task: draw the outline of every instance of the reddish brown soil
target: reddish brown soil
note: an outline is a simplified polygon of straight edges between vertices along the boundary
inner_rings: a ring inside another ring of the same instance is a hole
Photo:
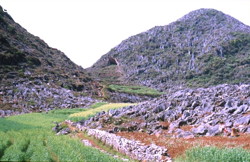
[[[189,149],[193,147],[202,146],[214,146],[222,148],[224,147],[228,148],[237,147],[242,147],[242,148],[250,150],[250,135],[248,134],[241,134],[240,133],[238,137],[226,137],[222,136],[208,137],[202,137],[188,138],[190,139],[184,138],[171,138],[171,135],[167,133],[167,130],[161,132],[161,134],[151,135],[148,134],[144,132],[118,132],[117,135],[130,139],[140,141],[146,145],[155,144],[159,146],[163,146],[168,149],[168,153],[171,158],[174,158],[180,155],[183,155],[187,149]],[[83,133],[80,132],[75,134],[78,138],[88,140],[92,145],[92,146],[101,150],[102,150],[94,141],[88,138],[85,137]],[[192,126],[182,126],[181,129],[188,131],[192,129]],[[161,125],[168,127],[169,123],[161,123]],[[68,125],[71,130],[74,132],[75,128],[69,125]]]
[[[179,128],[185,131],[189,131],[194,127],[190,125],[184,125]]]
[[[199,137],[187,139],[181,138],[173,138],[167,137],[164,133],[160,135],[148,135],[147,133],[137,132],[120,132],[116,134],[118,135],[129,139],[132,139],[140,141],[148,145],[149,144],[155,144],[159,146],[163,146],[168,149],[168,152],[171,158],[174,158],[180,155],[184,154],[185,151],[193,147],[200,146],[210,146],[225,147],[229,148],[230,147],[237,147],[241,146],[245,149],[250,149],[250,135],[243,135],[243,134],[237,137],[225,137],[221,136],[209,137]],[[184,128],[187,129],[191,129],[189,128]]]
[[[102,150],[102,148],[97,145],[94,141],[89,138],[86,138],[83,133],[78,133],[76,134],[79,139],[83,140],[87,140],[91,143],[92,147],[94,147],[100,150]]]
[[[243,115],[243,116],[247,116],[250,115],[250,112],[248,112]]]
[[[73,137],[77,137],[79,139],[83,140],[87,140],[91,143],[92,147],[94,147],[100,150],[102,150],[102,148],[97,145],[91,138],[87,138],[84,134],[85,133],[81,132],[76,128],[67,123],[64,124],[67,124],[68,128],[71,128],[69,129],[73,132],[76,132],[71,135]]]

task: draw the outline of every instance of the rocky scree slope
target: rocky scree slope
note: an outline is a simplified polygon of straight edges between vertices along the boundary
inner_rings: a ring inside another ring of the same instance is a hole
[[[151,101],[147,101],[135,106],[131,106],[106,112],[102,112],[91,118],[80,122],[81,125],[88,128],[105,130],[113,133],[118,132],[127,131],[131,132],[136,131],[144,132],[151,134],[163,133],[175,137],[183,137],[187,138],[199,136],[213,136],[218,135],[235,136],[239,133],[250,133],[250,84],[236,85],[230,85],[224,84],[213,87],[191,89],[189,88],[169,93]]]
[[[116,77],[118,82],[123,81],[157,88],[163,90],[174,86],[179,87],[180,84],[183,87],[198,87],[228,83],[249,83],[250,69],[250,27],[244,24],[232,17],[214,9],[201,9],[191,12],[178,20],[166,26],[157,26],[147,31],[131,37],[123,41],[109,52],[100,58],[89,70],[94,75],[105,79],[105,69],[116,74],[120,72]]]
[[[86,71],[72,62],[65,54],[58,50],[50,47],[41,39],[29,33],[12,19],[8,13],[4,12],[0,5],[0,87],[0,108],[6,112],[1,114],[9,114],[15,112],[32,111],[55,108],[56,107],[75,107],[82,106],[89,103],[90,98],[85,96],[99,96],[100,87],[99,83],[90,78]]]

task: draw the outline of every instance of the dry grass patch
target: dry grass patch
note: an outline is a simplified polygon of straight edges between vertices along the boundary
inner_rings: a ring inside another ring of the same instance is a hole
[[[133,103],[108,103],[103,105],[102,105],[96,108],[86,110],[86,111],[75,113],[70,115],[69,117],[88,117],[94,115],[99,112],[106,111],[107,111],[111,109],[116,109],[128,106],[135,105],[137,104]]]

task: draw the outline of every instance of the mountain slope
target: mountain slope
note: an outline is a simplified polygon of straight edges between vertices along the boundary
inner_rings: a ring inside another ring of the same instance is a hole
[[[117,66],[112,69],[119,69],[120,74],[119,83],[122,78],[124,83],[130,83],[144,85],[160,89],[170,88],[174,86],[206,86],[224,83],[246,83],[250,81],[250,55],[250,27],[245,25],[237,20],[219,11],[212,9],[200,9],[195,11],[191,12],[180,19],[168,25],[155,27],[147,31],[131,37],[125,40],[99,59],[89,70],[96,77],[101,76],[103,69],[107,69],[111,66]],[[116,75],[118,70],[109,70]]]
[[[92,79],[90,77],[83,68],[73,63],[65,54],[58,50],[50,47],[41,39],[29,33],[12,19],[11,16],[4,12],[0,6],[0,73],[0,109],[4,110],[23,111],[23,110],[28,111],[50,109],[57,107],[75,107],[82,106],[89,103],[91,99],[85,96],[92,95],[99,96],[100,85]]]

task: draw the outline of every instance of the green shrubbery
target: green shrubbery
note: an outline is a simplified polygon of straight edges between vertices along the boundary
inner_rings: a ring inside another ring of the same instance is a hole
[[[235,32],[231,34],[236,38],[230,41],[226,44],[223,45],[223,49],[225,54],[228,55],[233,55],[240,52],[240,54],[244,54],[243,52],[249,51],[250,39],[250,34],[241,33],[237,32]]]
[[[249,54],[250,50],[247,53],[246,51],[246,56],[234,55],[225,55],[224,57],[216,56],[209,54],[203,56],[199,58],[199,61],[203,63],[202,64],[199,72],[191,72],[187,73],[186,77],[187,85],[193,87],[197,87],[215,85],[225,83],[230,83],[234,84],[243,83],[249,82],[250,74],[250,59]]]
[[[118,85],[110,85],[106,88],[108,88],[108,90],[116,92],[127,93],[131,94],[140,95],[152,96],[154,97],[162,95],[163,93],[160,92],[154,89],[142,86],[134,86]]]

